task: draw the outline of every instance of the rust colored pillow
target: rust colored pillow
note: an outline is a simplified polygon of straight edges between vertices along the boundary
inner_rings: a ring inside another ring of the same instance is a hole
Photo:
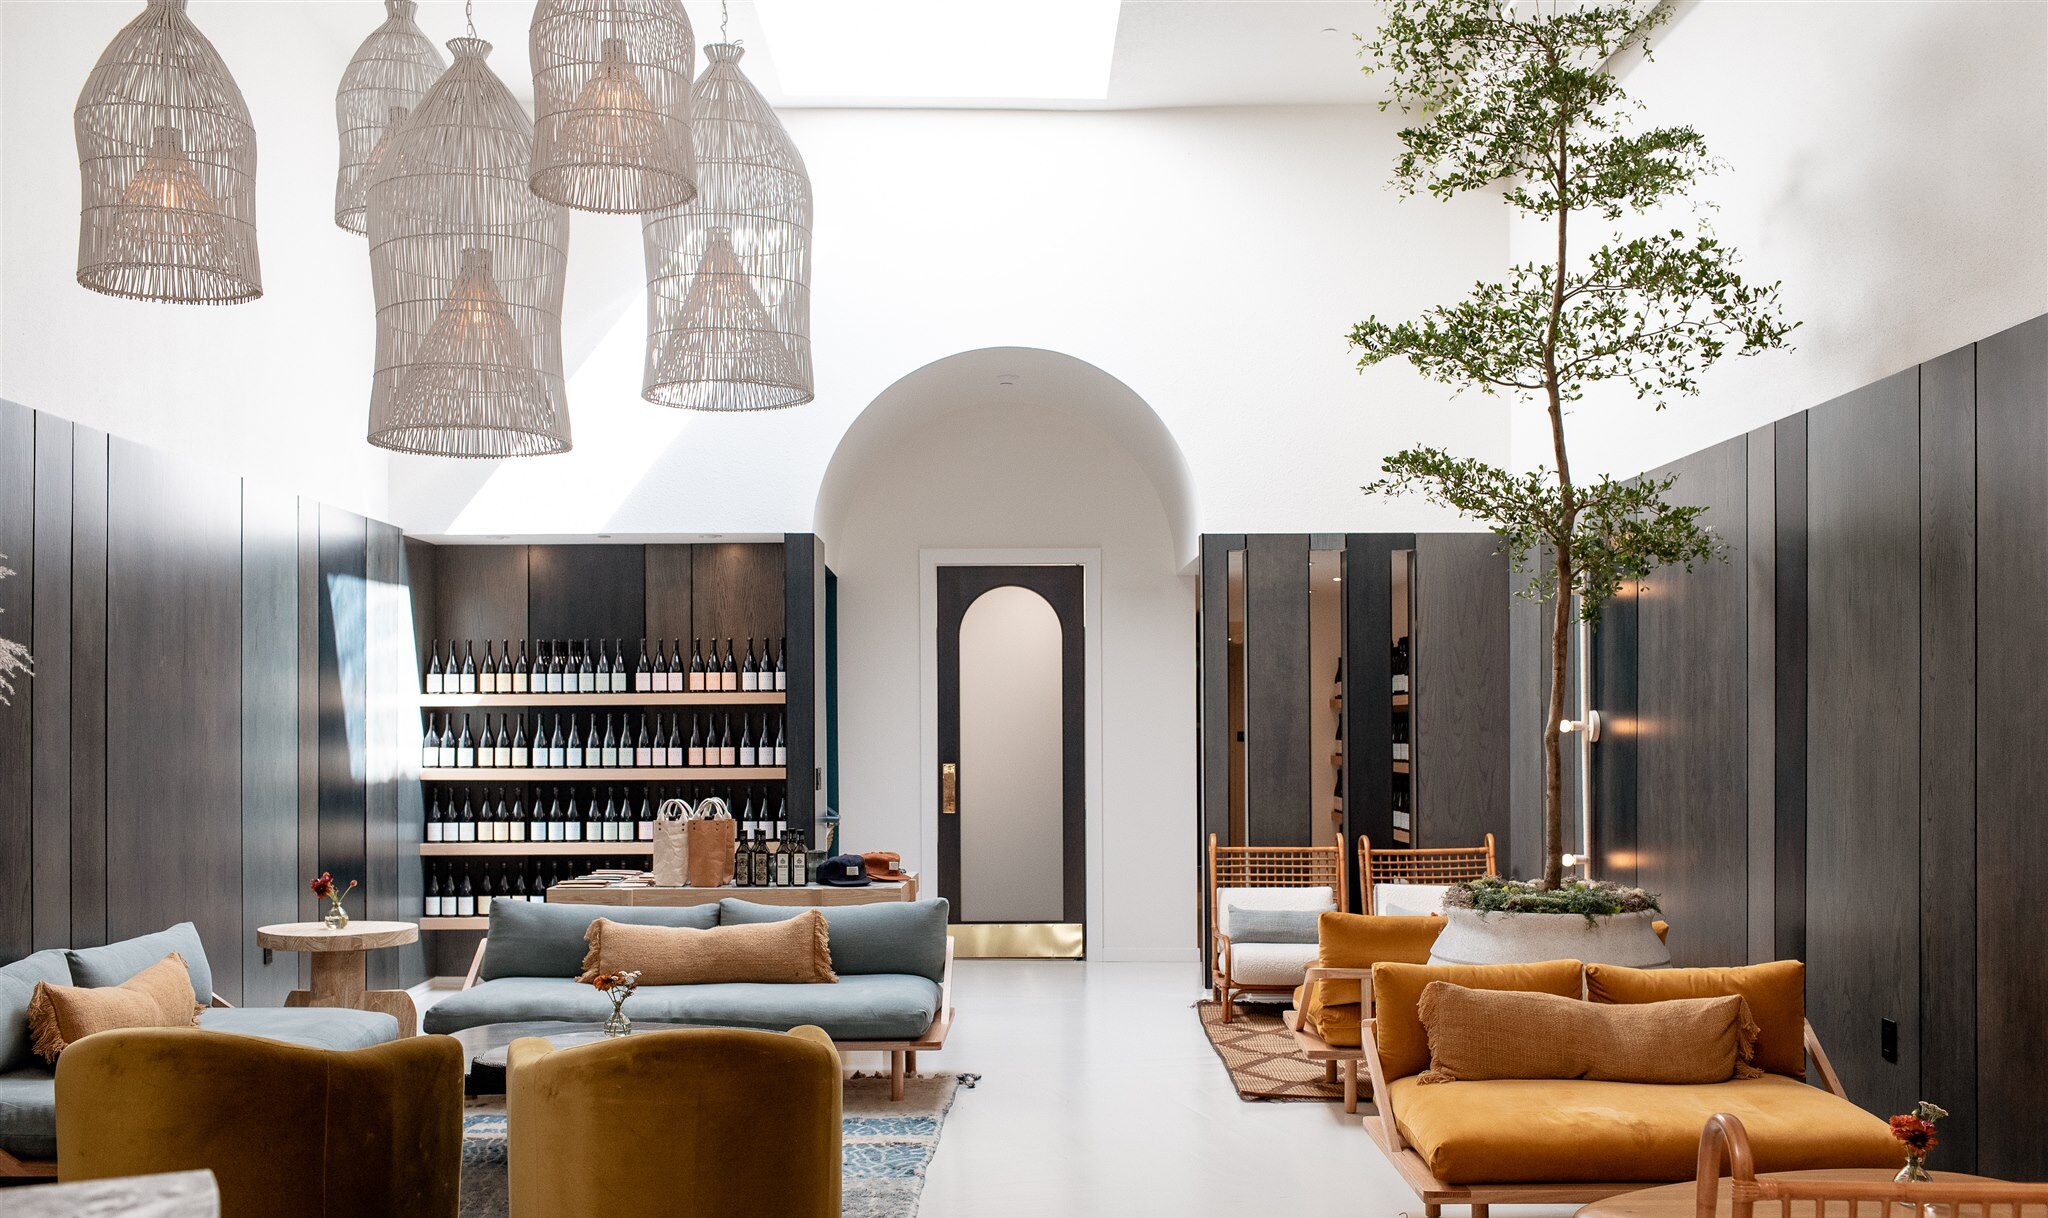
[[[1761,1076],[1750,1063],[1756,1029],[1740,996],[1670,1000],[1644,1004],[1606,1005],[1551,994],[1470,989],[1438,980],[1426,985],[1417,1009],[1427,1036],[1432,1065],[1418,1080],[1425,1084],[1467,1080],[1512,1079],[1570,1079],[1680,1085],[1708,1084]]]
[[[1380,963],[1373,966],[1372,986],[1376,1040],[1388,1080],[1419,1074],[1430,1067],[1430,1059],[1426,1036],[1416,1009],[1424,989],[1431,981],[1446,981],[1469,988],[1506,991],[1534,991],[1578,999],[1583,992],[1582,965],[1578,960],[1561,960],[1529,964],[1474,965],[1423,965]]]
[[[578,981],[587,981],[608,972],[639,971],[641,985],[680,985],[737,982],[782,983],[829,983],[838,981],[832,969],[826,918],[813,908],[786,920],[703,929],[619,923],[600,918],[590,924],[585,937],[589,946]]]
[[[1626,1004],[1735,994],[1744,998],[1759,1029],[1754,1062],[1762,1070],[1799,1079],[1806,1078],[1804,1031],[1804,963],[1795,959],[1747,966],[1711,968],[1638,969],[1591,963],[1586,968],[1588,997],[1595,1003]]]
[[[197,1010],[188,967],[181,954],[174,952],[119,985],[106,987],[62,986],[39,980],[32,994],[28,1014],[33,1051],[53,1064],[65,1048],[90,1034],[117,1029],[148,1027],[186,1028],[195,1026]]]

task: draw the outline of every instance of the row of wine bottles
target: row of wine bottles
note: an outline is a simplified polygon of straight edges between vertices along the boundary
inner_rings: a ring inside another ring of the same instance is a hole
[[[530,800],[523,790],[499,788],[436,793],[425,814],[425,841],[430,843],[501,842],[571,843],[582,842],[651,842],[658,808],[677,791],[658,789],[620,792],[608,786],[600,792],[555,788],[534,792]],[[740,837],[777,841],[788,835],[786,795],[779,786],[750,786],[719,794],[737,820]]]
[[[423,684],[426,694],[473,694],[676,692],[755,692],[786,691],[785,640],[778,640],[771,656],[765,636],[757,657],[754,638],[748,637],[744,657],[737,656],[734,638],[727,638],[722,660],[714,637],[707,659],[701,639],[694,639],[686,662],[680,640],[659,641],[652,655],[643,637],[637,663],[628,663],[622,638],[614,645],[600,639],[593,650],[590,640],[534,640],[535,659],[529,663],[527,642],[521,639],[515,660],[510,639],[504,640],[501,657],[495,640],[486,640],[486,653],[480,663],[474,655],[473,641],[451,642],[444,663],[437,638],[433,642]]]
[[[644,860],[616,859],[538,860],[447,863],[427,870],[422,912],[427,918],[488,916],[493,902],[506,900],[544,904],[548,888],[576,876],[602,870],[630,871],[640,869]],[[752,838],[741,841],[735,854],[734,887],[803,887],[810,884],[813,856],[800,832],[783,842]]]
[[[632,714],[604,715],[602,734],[594,711],[586,731],[574,714],[536,717],[535,735],[528,739],[525,714],[497,716],[484,714],[481,737],[472,734],[469,714],[460,715],[460,733],[456,733],[456,715],[427,716],[421,747],[421,765],[428,769],[473,768],[517,769],[686,767],[693,768],[786,766],[788,753],[784,717],[763,712],[757,717],[741,711],[736,734],[733,713],[708,716],[691,715],[689,736],[683,736],[679,714]]]

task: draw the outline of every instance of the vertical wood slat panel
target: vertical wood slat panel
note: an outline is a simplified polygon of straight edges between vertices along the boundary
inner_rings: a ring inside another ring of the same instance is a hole
[[[1919,789],[1921,1094],[1939,1096],[1952,1115],[1942,1126],[1942,1160],[1955,1170],[1974,1170],[1976,1153],[1976,1064],[1974,1039],[1955,1032],[1976,1024],[1976,705],[1975,568],[1976,502],[1975,350],[1966,347],[1920,366],[1920,785]]]
[[[1415,618],[1411,627],[1415,823],[1417,847],[1477,845],[1488,831],[1496,835],[1497,850],[1512,858],[1516,848],[1509,815],[1509,745],[1508,565],[1492,534],[1417,534],[1414,587]]]
[[[1629,583],[1605,607],[1594,631],[1593,695],[1590,703],[1602,716],[1601,738],[1593,745],[1594,877],[1632,886],[1639,884],[1640,728],[1640,596],[1637,584]],[[1517,606],[1527,605],[1529,647],[1536,648],[1544,627],[1538,607],[1518,597]],[[1540,760],[1532,762],[1530,797],[1541,810]],[[1539,674],[1530,694],[1517,693],[1519,707],[1532,698],[1540,708],[1540,659],[1533,661]],[[1536,851],[1518,845],[1517,858],[1532,858]],[[1517,749],[1540,747],[1534,739],[1523,745],[1518,737]],[[1540,709],[1533,734],[1541,734]]]
[[[645,549],[637,545],[536,545],[528,547],[528,629],[539,638],[562,638],[597,648],[624,643],[628,647],[647,634]]]
[[[367,801],[364,781],[369,761],[366,742],[367,694],[366,649],[367,622],[366,601],[368,522],[361,516],[323,505],[318,516],[318,553],[319,661],[317,673],[319,717],[318,790],[318,871],[332,872],[339,882],[365,877],[367,860]]]
[[[1716,531],[1729,548],[1724,558],[1695,567],[1661,569],[1644,580],[1640,597],[1639,778],[1644,799],[1658,810],[1638,824],[1638,883],[1662,895],[1675,962],[1685,966],[1739,965],[1747,960],[1747,744],[1747,561],[1743,520],[1747,502],[1747,443],[1739,436],[1648,474],[1646,479],[1676,474],[1679,480],[1667,496],[1672,502],[1706,507],[1702,522]]]
[[[1244,564],[1245,608],[1247,843],[1259,846],[1309,844],[1314,817],[1309,779],[1311,675],[1308,671],[1309,639],[1309,538],[1304,534],[1249,534]]]
[[[1919,408],[1917,371],[1911,369],[1809,412],[1809,661],[1810,705],[1818,711],[1809,722],[1807,920],[1808,1012],[1851,1096],[1876,1112],[1905,1112],[1919,1097],[1919,886],[1920,620]],[[1898,1061],[1889,1063],[1880,1056],[1880,1019],[1898,1023]]]
[[[71,649],[70,739],[71,743],[71,934],[73,947],[97,946],[108,942],[107,834],[108,798],[107,710],[109,439],[104,432],[73,425]]]
[[[1211,834],[1222,844],[1230,843],[1230,759],[1231,745],[1230,686],[1229,555],[1244,544],[1243,535],[1203,534],[1199,540],[1198,658],[1199,677],[1197,710],[1200,735],[1197,760],[1200,815],[1196,834],[1196,936],[1201,952],[1201,985],[1209,985],[1210,946],[1206,847]]]
[[[734,639],[744,655],[745,640],[751,637],[783,638],[786,634],[784,620],[784,554],[782,545],[743,543],[699,544],[692,547],[691,604],[692,614],[691,637],[704,637],[708,649],[715,640]]]
[[[1508,683],[1508,723],[1511,850],[1496,857],[1503,873],[1526,877],[1542,875],[1544,775],[1542,734],[1545,723],[1549,628],[1545,606],[1511,592],[1506,615],[1510,672]],[[1511,586],[1525,577],[1520,573],[1510,573]]]
[[[785,663],[787,691],[784,721],[788,759],[787,774],[788,824],[814,839],[815,816],[822,780],[816,735],[817,724],[823,719],[819,674],[819,609],[822,598],[823,561],[822,544],[814,534],[789,534],[784,541],[784,619],[787,631]]]
[[[685,544],[653,544],[645,547],[645,631],[650,641],[650,651],[663,641],[688,650],[691,628],[691,600],[692,546]]]
[[[416,700],[421,687],[411,595],[408,590],[407,548],[400,529],[379,521],[369,521],[367,530],[364,657],[365,677],[365,867],[361,909],[370,917],[386,920],[415,920],[424,907],[418,846],[424,835],[422,798],[417,765],[420,718]],[[369,982],[376,988],[400,988],[426,978],[423,949],[418,943],[369,954]]]
[[[1747,916],[1746,959],[1753,963],[1774,960],[1776,875],[1776,794],[1775,743],[1777,731],[1775,695],[1776,481],[1774,430],[1768,426],[1751,431],[1747,436],[1745,533],[1747,652],[1744,684],[1747,706]]]
[[[319,872],[321,697],[319,677],[321,649],[321,582],[319,556],[320,504],[302,498],[298,500],[297,560],[298,800],[299,877],[309,877]],[[317,903],[302,882],[295,893],[300,921],[317,916]],[[302,985],[310,977],[310,965],[302,953],[298,962]]]
[[[2048,975],[2048,936],[2042,935],[2034,893],[2048,867],[2048,833],[2042,830],[2042,809],[2048,806],[2048,750],[2041,746],[2042,725],[2048,722],[2048,634],[2041,626],[2048,595],[2048,355],[2048,317],[2040,317],[1977,344],[1977,551],[1977,807],[1977,965],[1978,1171],[1991,1176],[2028,1180],[2048,1178],[2048,1126],[2038,1100],[2048,1088],[2048,1037],[2043,1037],[2043,977]]]
[[[32,939],[36,949],[70,946],[71,783],[70,779],[72,662],[72,424],[54,416],[38,413],[35,424],[32,590],[35,679],[28,684],[32,723]]]
[[[493,638],[532,639],[539,632],[529,629],[529,548],[525,546],[453,545],[438,548],[435,563],[435,622],[429,633],[430,644],[437,637],[445,649],[450,645]]]
[[[1392,846],[1392,638],[1393,554],[1398,550],[1414,548],[1411,534],[1353,534],[1347,536],[1344,579],[1345,629],[1344,745],[1347,870],[1356,886],[1363,878],[1356,875],[1355,846],[1359,835],[1369,836],[1377,847]],[[1358,889],[1353,909],[1362,909],[1363,891]]]
[[[16,678],[10,703],[0,706],[0,961],[13,961],[33,951],[33,895],[32,680]],[[0,399],[0,563],[16,573],[0,581],[0,633],[34,651],[34,538],[35,412]]]
[[[1774,672],[1772,698],[1775,733],[1773,757],[1775,808],[1773,919],[1774,957],[1806,960],[1807,769],[1809,684],[1809,541],[1808,416],[1802,412],[1772,425],[1774,570],[1772,595]]]
[[[212,966],[215,990],[232,1001],[240,1000],[244,935],[241,824],[240,723],[241,505],[239,480],[214,475],[125,440],[110,444],[108,563],[108,934],[119,940],[187,920],[196,923]]]
[[[268,960],[252,932],[256,926],[297,920],[301,878],[299,853],[298,712],[300,685],[298,646],[297,498],[293,495],[244,482],[242,500],[241,649],[240,658],[242,883],[246,936],[243,946],[243,1004],[280,1006],[298,981],[298,959],[292,954],[275,954]]]

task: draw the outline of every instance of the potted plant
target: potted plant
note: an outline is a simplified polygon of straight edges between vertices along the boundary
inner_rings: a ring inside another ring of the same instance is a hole
[[[1385,77],[1393,105],[1416,120],[1403,131],[1393,181],[1398,190],[1446,199],[1475,190],[1494,191],[1515,212],[1545,226],[1547,257],[1513,267],[1503,281],[1479,284],[1468,298],[1399,323],[1369,317],[1350,333],[1362,368],[1400,357],[1431,380],[1535,402],[1548,417],[1550,463],[1518,472],[1424,445],[1389,455],[1368,494],[1419,494],[1489,527],[1527,583],[1519,593],[1552,609],[1545,716],[1543,874],[1527,891],[1554,893],[1564,888],[1562,751],[1573,614],[1590,623],[1622,585],[1670,564],[1690,569],[1725,550],[1696,508],[1667,500],[1676,478],[1574,478],[1564,431],[1568,405],[1602,382],[1618,382],[1658,410],[1673,396],[1697,393],[1701,371],[1726,354],[1751,355],[1787,345],[1777,283],[1752,286],[1737,272],[1737,254],[1705,229],[1662,227],[1626,239],[1611,231],[1627,216],[1684,202],[1695,183],[1716,168],[1699,133],[1685,126],[1634,129],[1632,104],[1609,67],[1616,57],[1641,50],[1670,10],[1623,3],[1521,6],[1493,0],[1386,0],[1383,30],[1362,44],[1368,72]],[[1583,914],[1576,923],[1635,912],[1611,892],[1621,910],[1589,910],[1587,892],[1562,901],[1533,900],[1484,919],[1504,925],[1526,915]],[[1452,906],[1453,923],[1487,916],[1476,890],[1473,907]],[[1609,229],[1580,250],[1573,221]],[[1635,938],[1647,949],[1647,916]]]
[[[1446,925],[1431,948],[1431,963],[1486,964],[1571,959],[1641,968],[1664,967],[1671,958],[1653,925],[1659,909],[1657,896],[1640,889],[1596,881],[1568,880],[1548,889],[1538,883],[1490,878],[1450,886],[1443,901]]]

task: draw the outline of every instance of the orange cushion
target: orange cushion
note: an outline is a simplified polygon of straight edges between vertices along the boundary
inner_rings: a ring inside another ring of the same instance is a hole
[[[578,980],[589,984],[603,974],[638,971],[640,986],[736,983],[812,984],[837,982],[830,960],[828,922],[818,909],[808,909],[786,920],[703,929],[622,923],[599,917],[586,930],[588,949]]]
[[[1374,966],[1372,979],[1378,1049],[1387,1078],[1394,1079],[1419,1074],[1430,1067],[1427,1039],[1417,1008],[1423,989],[1434,980],[1475,989],[1534,992],[1577,998],[1582,994],[1582,964],[1575,959],[1528,964],[1477,965],[1426,965],[1387,963]]]
[[[1445,924],[1443,917],[1380,916],[1325,912],[1318,919],[1318,956],[1313,966],[1365,969],[1386,962],[1422,964],[1428,960],[1433,943]],[[1303,1026],[1333,1046],[1354,1047],[1360,1046],[1361,983],[1350,980],[1334,980],[1296,989],[1295,1006],[1301,1013]]]
[[[1645,970],[1598,964],[1586,966],[1587,996],[1596,1003],[1631,1004],[1677,999],[1739,995],[1746,1000],[1758,1030],[1753,1064],[1766,1071],[1802,1080],[1806,1077],[1804,1038],[1804,964],[1798,960],[1787,960],[1739,967]]]
[[[1419,1078],[1425,1083],[1491,1079],[1583,1079],[1680,1085],[1716,1083],[1760,1073],[1749,1062],[1754,1034],[1743,998],[1734,995],[1638,1004],[1597,1004],[1554,994],[1471,989],[1439,981],[1427,985],[1418,1007],[1427,1035],[1432,1067]]]
[[[87,988],[36,982],[27,1012],[34,1052],[53,1063],[69,1045],[95,1033],[119,1029],[152,1027],[187,1028],[195,1026],[197,1010],[188,965],[179,953],[173,952],[117,986]]]
[[[1398,1128],[1435,1177],[1449,1184],[1589,1182],[1669,1183],[1693,1179],[1699,1135],[1708,1117],[1720,1111],[1738,1115],[1750,1135],[1758,1172],[1855,1167],[1896,1169],[1903,1157],[1885,1122],[1822,1089],[1768,1073],[1757,1078],[1698,1085],[1669,1085],[1579,1080],[1491,1080],[1425,1085],[1417,1078],[1396,1079],[1388,1088]]]

